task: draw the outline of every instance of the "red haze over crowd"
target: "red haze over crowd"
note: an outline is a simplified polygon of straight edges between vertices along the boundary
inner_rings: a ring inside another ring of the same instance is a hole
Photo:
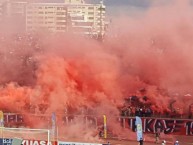
[[[0,69],[1,80],[2,85],[0,89],[0,105],[2,109],[12,112],[20,112],[25,113],[30,110],[20,108],[26,108],[29,104],[36,107],[37,114],[42,111],[39,106],[44,104],[46,109],[43,112],[47,114],[52,112],[63,113],[67,107],[71,112],[86,108],[90,109],[93,115],[101,115],[114,116],[119,115],[118,107],[122,106],[124,102],[124,98],[136,95],[140,97],[147,96],[153,110],[163,113],[170,110],[169,106],[172,101],[176,100],[175,106],[181,109],[185,114],[188,110],[189,105],[193,103],[192,95],[193,91],[193,56],[193,43],[192,39],[193,35],[193,13],[192,8],[187,1],[178,1],[176,4],[172,3],[162,6],[157,5],[143,14],[143,17],[130,18],[123,16],[119,18],[114,18],[112,23],[109,27],[108,34],[103,43],[69,34],[62,35],[50,35],[32,36],[38,38],[38,47],[42,50],[34,51],[34,45],[28,44],[30,42],[16,40],[11,37],[2,38],[0,45],[1,56]],[[140,89],[145,89],[145,95],[140,93]],[[36,61],[35,65],[31,65],[32,61]],[[114,30],[113,25],[118,29]]]

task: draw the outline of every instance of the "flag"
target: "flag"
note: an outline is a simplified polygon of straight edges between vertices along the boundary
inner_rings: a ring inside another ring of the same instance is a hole
[[[137,137],[137,141],[141,141],[139,140],[143,139],[143,134],[142,125],[142,121],[140,117],[136,116],[136,122],[135,120],[136,129]]]
[[[0,111],[0,127],[4,127],[4,115],[3,111]]]
[[[56,115],[54,111],[52,114],[52,122],[55,123],[56,121]]]
[[[107,136],[107,119],[106,115],[103,115],[104,123],[104,137],[106,140]]]
[[[56,128],[56,115],[53,111],[52,116],[52,120],[51,118],[52,122],[52,133],[54,138],[55,138]]]

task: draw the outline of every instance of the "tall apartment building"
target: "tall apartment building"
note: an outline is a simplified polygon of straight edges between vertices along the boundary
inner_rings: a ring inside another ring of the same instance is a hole
[[[17,16],[21,17],[25,17],[26,11],[27,0],[3,0],[0,2],[2,5],[2,9],[3,13],[2,13],[5,18]]]
[[[26,9],[27,1],[25,0],[19,0],[21,1],[15,0],[1,0],[0,7],[1,15],[0,13],[0,18],[2,21],[1,25],[3,29],[5,28],[10,31],[25,31],[26,17]]]
[[[104,25],[105,19],[105,7],[103,3],[97,4],[87,4],[82,0],[65,0],[64,3],[30,3],[27,5],[26,12],[26,25],[27,31],[46,30],[53,32],[70,32],[83,34],[98,35],[103,35],[104,33],[105,23]]]
[[[105,24],[105,5],[104,7],[103,3],[97,4],[85,4],[84,2],[81,4],[76,5],[72,4],[68,6],[68,13],[67,11],[68,19],[68,26],[69,31],[78,32],[83,32],[86,34],[98,35],[102,35],[104,34]]]
[[[85,1],[83,0],[64,0],[64,3],[67,4],[78,4],[85,3]]]
[[[3,4],[4,3],[0,2],[0,23],[2,20],[2,11],[3,13],[2,8]]]
[[[47,3],[33,2],[25,0],[6,0],[6,4],[4,4],[3,9],[5,17],[17,17],[25,26],[26,31],[30,32],[33,31],[38,31],[61,32],[69,32],[82,34],[93,35],[104,35],[105,31],[105,6],[102,2],[98,4],[88,4],[83,0],[64,0],[63,3],[50,3],[52,2]],[[1,14],[1,8],[0,10],[0,16]]]
[[[58,3],[31,3],[27,5],[26,10],[26,30],[29,31],[42,31],[59,32],[66,32],[67,25],[66,27],[67,19],[67,7]]]

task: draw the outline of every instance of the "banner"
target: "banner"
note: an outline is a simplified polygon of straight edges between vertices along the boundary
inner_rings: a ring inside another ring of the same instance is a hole
[[[92,143],[88,143],[72,142],[64,142],[60,141],[56,142],[57,141],[53,142],[49,142],[49,144],[48,143],[47,141],[41,140],[23,140],[22,143],[22,145],[110,145],[111,144],[106,144]],[[8,139],[4,138],[5,139],[0,138],[0,145],[12,145],[13,139],[9,138],[11,139],[7,138]]]
[[[8,139],[4,138],[5,139],[0,138],[0,145],[12,145],[12,139]]]
[[[16,123],[20,123],[24,122],[24,116],[20,114],[10,113],[4,113],[3,117],[4,115],[3,120],[4,118],[4,123],[10,123],[8,122]]]
[[[141,118],[142,120],[142,125],[143,123],[142,129],[144,133],[155,133],[155,132],[158,128],[160,131],[161,132],[165,134],[182,135],[184,135],[193,136],[193,120],[191,119],[176,119],[158,118]],[[134,132],[136,129],[135,122],[136,118],[132,117],[133,118],[121,118],[119,119],[121,123],[124,128],[129,128],[133,130]]]
[[[4,115],[3,111],[0,111],[0,127],[4,127]]]
[[[141,118],[142,120],[142,129],[144,133],[155,133],[156,129],[159,129],[162,133],[166,134],[183,135],[193,136],[193,119],[183,119],[155,118],[147,117],[149,118]],[[16,114],[4,113],[4,123],[14,123],[18,124],[19,123],[24,123],[25,125],[25,116],[24,116],[20,114]],[[133,130],[134,131],[136,130],[135,123],[136,118],[134,117],[118,117],[117,119],[117,123],[121,123],[121,126],[125,128],[129,128]],[[103,126],[104,124],[104,119],[103,121],[102,117],[90,116],[85,116],[85,122],[92,122],[92,125],[96,127],[99,126]],[[68,125],[68,121],[70,122],[71,120],[71,123],[73,119],[76,119],[76,116],[65,116],[65,119],[66,123],[64,123]],[[54,128],[54,114],[53,117],[53,123],[52,127]]]
[[[140,117],[136,116],[135,124],[136,128],[137,140],[138,141],[143,140],[143,136],[142,125],[142,121]]]
[[[53,141],[55,142],[51,141],[53,142],[49,142],[49,144],[48,143],[48,141],[42,140],[29,140],[25,139],[22,141],[22,145],[52,145],[57,145],[57,142]],[[13,139],[11,138],[2,138],[4,139],[0,138],[0,145],[12,145]]]

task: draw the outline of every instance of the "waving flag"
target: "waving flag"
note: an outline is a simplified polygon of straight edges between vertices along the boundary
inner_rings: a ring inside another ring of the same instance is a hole
[[[56,131],[56,114],[54,113],[52,113],[52,120],[51,118],[52,124],[52,134],[55,139]]]
[[[3,111],[0,111],[0,127],[4,127],[4,115]]]
[[[136,116],[136,122],[135,120],[136,129],[137,137],[137,141],[141,141],[139,140],[143,139],[143,134],[142,125],[142,121],[140,117]]]

